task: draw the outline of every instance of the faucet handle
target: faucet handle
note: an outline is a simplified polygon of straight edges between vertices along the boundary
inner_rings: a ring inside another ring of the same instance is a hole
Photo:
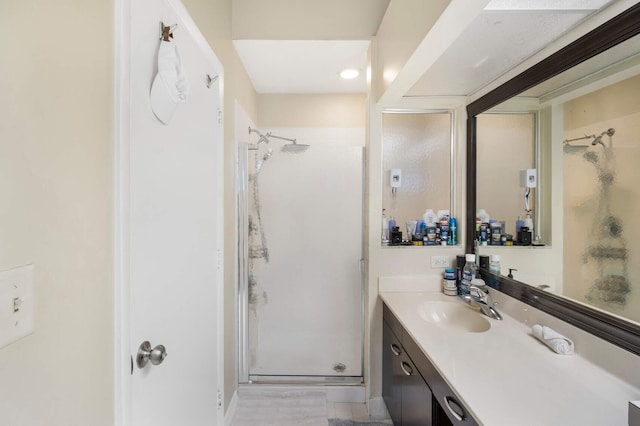
[[[483,289],[472,284],[469,288],[470,294],[483,301],[486,301],[487,292],[486,294]]]

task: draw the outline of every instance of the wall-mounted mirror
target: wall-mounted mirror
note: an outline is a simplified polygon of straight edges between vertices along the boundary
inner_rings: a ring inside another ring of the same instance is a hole
[[[640,103],[637,95],[640,89],[640,6],[636,5],[577,40],[468,106],[467,227],[473,229],[476,211],[482,198],[483,171],[490,167],[482,154],[483,113],[503,109],[505,104],[521,102],[536,105],[539,119],[538,178],[543,189],[538,212],[548,235],[548,244],[541,248],[497,247],[481,248],[481,254],[498,253],[502,254],[503,276],[506,266],[524,270],[511,279],[500,276],[498,289],[640,355],[640,267],[640,223],[634,217],[640,203],[640,168],[635,164],[640,152]],[[474,250],[475,236],[470,232],[466,239],[467,252]]]
[[[537,182],[536,159],[537,147],[537,111],[490,111],[477,116],[477,198],[476,229],[479,222],[484,222],[484,226],[499,223],[499,232],[490,232],[479,235],[481,245],[530,245],[535,238],[536,242],[542,238],[535,234],[540,226],[533,226],[534,220],[540,217],[536,214]],[[518,233],[526,221],[529,237],[518,240]],[[503,239],[485,238],[489,235],[503,235]]]
[[[453,145],[453,114],[448,111],[396,111],[384,111],[382,119],[383,135],[383,234],[382,239],[383,245],[396,246],[453,245],[457,244],[457,225],[452,229],[450,219],[455,213],[452,206],[454,182]],[[395,224],[400,235],[393,234],[392,229]],[[432,211],[433,217],[426,213]]]

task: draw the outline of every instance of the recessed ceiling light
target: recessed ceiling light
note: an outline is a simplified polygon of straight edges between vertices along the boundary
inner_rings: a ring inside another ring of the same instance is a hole
[[[357,78],[360,74],[360,71],[357,69],[345,69],[339,72],[339,76],[344,79],[353,79]]]

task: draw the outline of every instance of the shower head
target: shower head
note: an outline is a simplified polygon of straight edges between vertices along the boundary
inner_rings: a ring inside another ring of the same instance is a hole
[[[606,146],[602,141],[603,136],[608,135],[606,136],[612,137],[615,133],[615,129],[611,128],[609,128],[594,139],[591,144],[593,146],[600,144],[604,147],[606,148]]]
[[[282,152],[291,153],[300,153],[306,151],[309,147],[309,145],[305,144],[298,144],[294,139],[292,143],[283,145],[281,149]]]
[[[566,141],[565,140],[563,147],[563,152],[566,153],[581,153],[588,149],[589,145],[573,145]]]

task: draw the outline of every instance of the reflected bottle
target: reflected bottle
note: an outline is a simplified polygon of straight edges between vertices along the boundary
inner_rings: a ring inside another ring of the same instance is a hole
[[[451,217],[449,221],[449,245],[457,245],[457,223],[456,218]]]
[[[490,257],[489,271],[493,274],[500,275],[501,273],[500,255],[492,254]],[[498,284],[499,280],[495,277],[491,276],[488,281],[488,285],[491,287],[496,288]]]
[[[383,244],[384,244],[388,243],[389,237],[389,225],[385,213],[386,209],[383,209],[382,216],[382,224],[381,228],[382,228],[381,236],[381,240]]]

